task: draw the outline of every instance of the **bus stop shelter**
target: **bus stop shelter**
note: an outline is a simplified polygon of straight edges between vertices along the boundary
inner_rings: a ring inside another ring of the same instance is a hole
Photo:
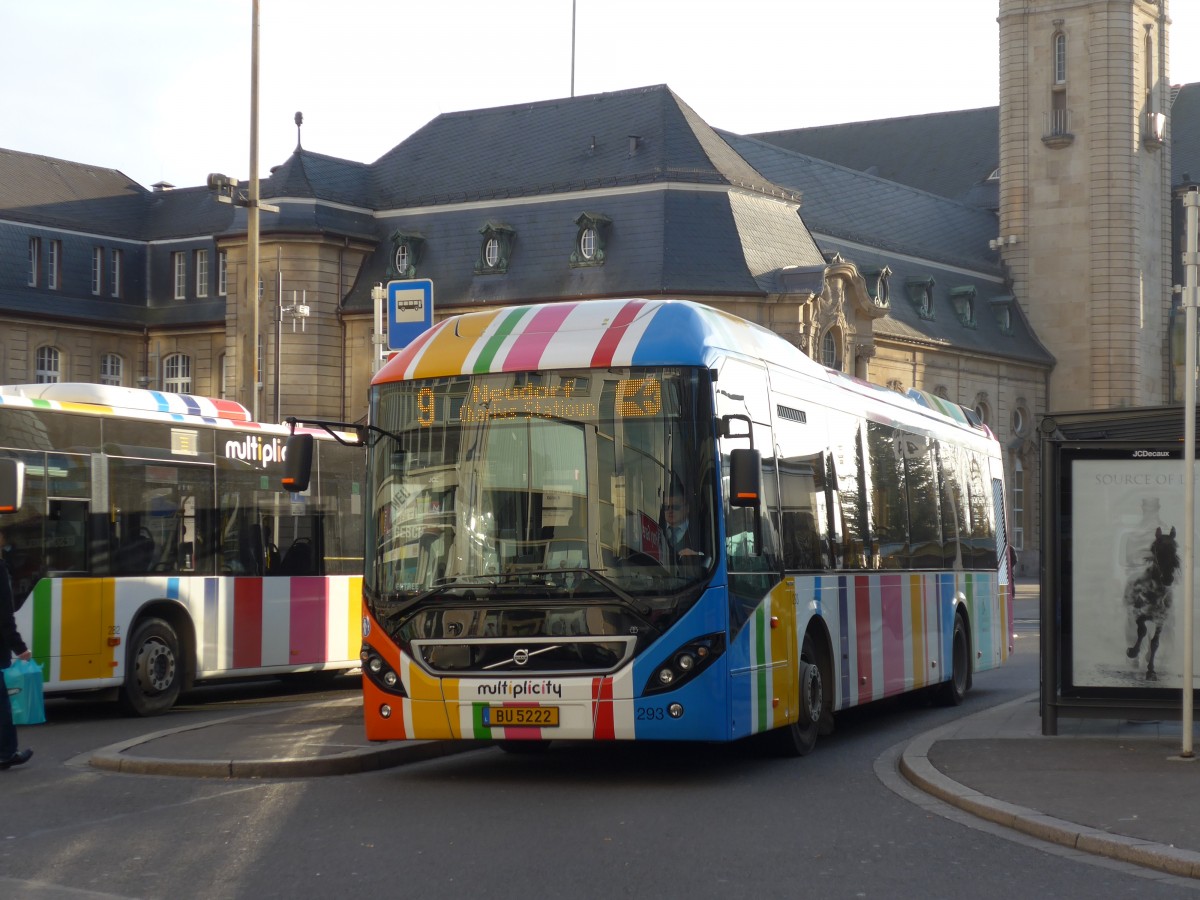
[[[1040,708],[1043,734],[1058,734],[1058,718],[1114,718],[1143,721],[1182,719],[1184,641],[1195,637],[1183,634],[1184,605],[1192,599],[1183,595],[1182,571],[1185,504],[1184,409],[1180,405],[1049,414],[1041,421],[1042,465],[1041,681]]]

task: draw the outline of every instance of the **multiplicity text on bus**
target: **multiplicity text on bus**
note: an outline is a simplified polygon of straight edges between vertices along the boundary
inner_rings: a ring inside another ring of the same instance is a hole
[[[291,495],[278,490],[288,430],[252,422],[246,409],[230,401],[98,385],[61,383],[0,387],[0,502],[0,546],[14,583],[18,626],[43,670],[47,695],[98,690],[116,694],[130,713],[149,716],[171,708],[183,688],[200,681],[263,675],[332,674],[359,666],[362,553],[362,451],[323,432],[315,447],[312,489]]]
[[[543,745],[551,739],[728,741],[760,733],[786,753],[806,754],[839,710],[921,688],[950,703],[961,702],[975,672],[1002,664],[1010,652],[1012,605],[1000,447],[989,430],[958,406],[916,391],[904,396],[827,370],[766,329],[691,302],[630,300],[571,302],[476,312],[441,321],[382,367],[371,388],[369,425],[359,431],[368,448],[363,643],[365,722],[370,739],[492,739],[513,750]]]

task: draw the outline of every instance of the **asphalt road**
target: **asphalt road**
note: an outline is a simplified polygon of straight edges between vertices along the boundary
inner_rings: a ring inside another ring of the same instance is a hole
[[[545,755],[513,756],[492,748],[372,773],[307,779],[233,781],[117,774],[90,769],[78,761],[86,751],[148,731],[226,715],[237,709],[304,701],[354,690],[353,680],[333,692],[276,694],[274,684],[222,689],[194,697],[166,718],[130,721],[108,706],[52,703],[50,724],[23,732],[37,752],[33,765],[0,775],[6,821],[0,828],[0,895],[27,898],[318,898],[347,896],[492,897],[882,898],[1178,897],[1188,888],[1135,866],[1074,856],[1000,828],[917,805],[893,766],[900,749],[911,737],[961,716],[1029,693],[1037,684],[1036,631],[1025,623],[1021,651],[1005,669],[976,676],[975,687],[962,708],[941,709],[913,700],[883,703],[841,716],[836,734],[822,740],[814,754],[800,761],[772,758],[755,745],[553,745]]]

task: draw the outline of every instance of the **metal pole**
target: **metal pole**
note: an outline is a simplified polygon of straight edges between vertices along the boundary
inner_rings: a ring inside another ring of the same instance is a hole
[[[280,373],[282,361],[281,345],[282,341],[282,319],[284,311],[282,296],[281,251],[277,245],[277,299],[274,362],[274,422],[278,423],[282,421],[281,408],[281,380]]]
[[[251,109],[250,134],[250,164],[247,215],[247,241],[248,273],[251,315],[252,369],[248,380],[251,397],[250,407],[253,420],[259,421],[259,394],[262,376],[259,355],[260,300],[259,293],[259,211],[258,146],[258,88],[259,66],[259,0],[253,0],[252,9]]]
[[[576,0],[572,0],[572,13],[571,58],[571,88],[570,95],[573,99],[575,95],[575,50],[576,28]]]
[[[372,374],[376,373],[382,368],[385,352],[387,329],[384,322],[385,316],[384,310],[387,293],[382,284],[378,283],[371,290],[374,308],[374,332],[372,336]]]
[[[1184,255],[1185,285],[1183,300],[1186,332],[1185,339],[1185,505],[1183,570],[1184,612],[1184,642],[1182,712],[1182,758],[1193,758],[1193,689],[1195,510],[1196,414],[1197,387],[1196,380],[1197,350],[1197,309],[1200,304],[1200,288],[1197,283],[1197,270],[1200,260],[1197,244],[1198,226],[1200,222],[1200,190],[1192,189],[1185,195],[1186,223],[1186,250]]]

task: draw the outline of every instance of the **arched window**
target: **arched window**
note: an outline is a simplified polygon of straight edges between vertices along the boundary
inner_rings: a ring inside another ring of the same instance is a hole
[[[1012,429],[1015,435],[1024,435],[1026,431],[1028,423],[1028,418],[1024,408],[1022,406],[1018,406],[1013,409],[1012,416]]]
[[[174,393],[192,393],[190,365],[190,357],[184,354],[176,353],[166,357],[163,362],[163,391]]]
[[[1153,97],[1154,83],[1154,73],[1153,40],[1148,30],[1144,44],[1144,71],[1146,108],[1148,113],[1154,111]]]
[[[1054,85],[1065,85],[1067,80],[1067,45],[1066,36],[1061,30],[1053,35],[1054,75]]]
[[[594,260],[596,253],[596,230],[592,227],[587,227],[582,230],[579,240],[579,249],[580,255],[584,260],[589,261]]]
[[[980,399],[975,403],[974,411],[982,423],[990,426],[990,407],[986,400]]]
[[[100,383],[106,385],[119,386],[123,385],[123,360],[119,355],[112,353],[102,355],[100,371]]]
[[[42,384],[59,383],[61,374],[61,358],[60,353],[56,348],[48,346],[38,347],[36,354],[36,364],[35,383]]]
[[[838,349],[838,338],[836,329],[831,328],[823,336],[821,342],[821,360],[822,364],[829,368],[836,369],[840,369],[840,363]]]

